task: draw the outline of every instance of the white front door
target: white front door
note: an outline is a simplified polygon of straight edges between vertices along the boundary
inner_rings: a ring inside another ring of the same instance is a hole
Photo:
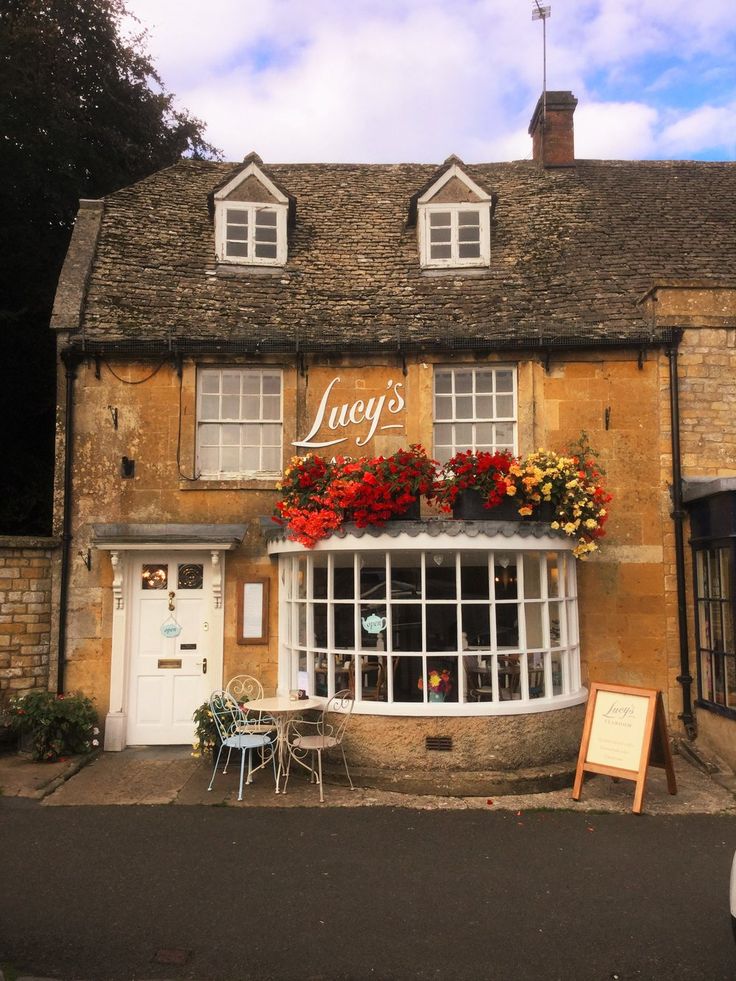
[[[212,677],[218,674],[213,659],[222,655],[212,648],[218,632],[211,629],[213,620],[210,555],[201,553],[166,552],[136,555],[131,564],[131,621],[127,743],[131,745],[169,745],[192,743],[194,736],[193,711],[209,697]]]

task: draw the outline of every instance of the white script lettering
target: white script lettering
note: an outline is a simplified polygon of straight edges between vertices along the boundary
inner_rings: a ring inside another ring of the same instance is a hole
[[[333,432],[344,429],[349,425],[359,425],[365,422],[370,424],[366,437],[356,437],[355,441],[358,446],[365,446],[373,437],[379,426],[384,408],[388,413],[395,415],[403,410],[406,401],[400,391],[403,386],[401,382],[388,381],[386,387],[388,392],[378,397],[370,397],[366,403],[361,399],[328,408],[328,401],[333,388],[340,380],[339,376],[332,379],[323,393],[312,428],[303,440],[295,441],[291,444],[297,447],[318,448],[333,446],[348,440],[349,436],[340,436],[334,439],[317,442],[314,438],[324,425]],[[380,430],[404,428],[402,424],[380,424]]]

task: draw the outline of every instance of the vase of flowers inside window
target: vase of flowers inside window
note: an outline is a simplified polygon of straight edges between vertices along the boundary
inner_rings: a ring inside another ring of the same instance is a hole
[[[427,674],[427,693],[429,702],[444,702],[449,694],[452,690],[452,683],[449,669],[445,668],[429,668]],[[423,690],[424,686],[424,680],[420,677],[418,684],[418,689]]]

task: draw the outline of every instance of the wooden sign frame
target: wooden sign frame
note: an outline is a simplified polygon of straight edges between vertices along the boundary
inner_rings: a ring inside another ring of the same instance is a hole
[[[632,810],[639,815],[642,810],[648,767],[655,766],[665,769],[669,794],[674,795],[677,791],[675,774],[669,743],[661,690],[592,682],[590,688],[572,796],[575,801],[580,799],[585,771],[634,781],[636,785]]]
[[[237,598],[238,610],[237,643],[242,645],[249,644],[267,644],[269,639],[269,579],[265,577],[251,577],[237,580]]]

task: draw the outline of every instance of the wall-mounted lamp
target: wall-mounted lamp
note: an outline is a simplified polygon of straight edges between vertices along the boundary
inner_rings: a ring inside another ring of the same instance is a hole
[[[79,550],[78,554],[88,571],[91,571],[91,549],[87,548],[86,552],[83,550]]]
[[[604,411],[604,426],[606,431],[608,431],[610,426],[611,412],[611,407],[607,406]]]
[[[121,475],[125,478],[131,478],[135,476],[135,460],[131,459],[124,455],[121,460]]]
[[[110,413],[112,420],[114,430],[118,431],[118,408],[108,405],[107,407]]]

